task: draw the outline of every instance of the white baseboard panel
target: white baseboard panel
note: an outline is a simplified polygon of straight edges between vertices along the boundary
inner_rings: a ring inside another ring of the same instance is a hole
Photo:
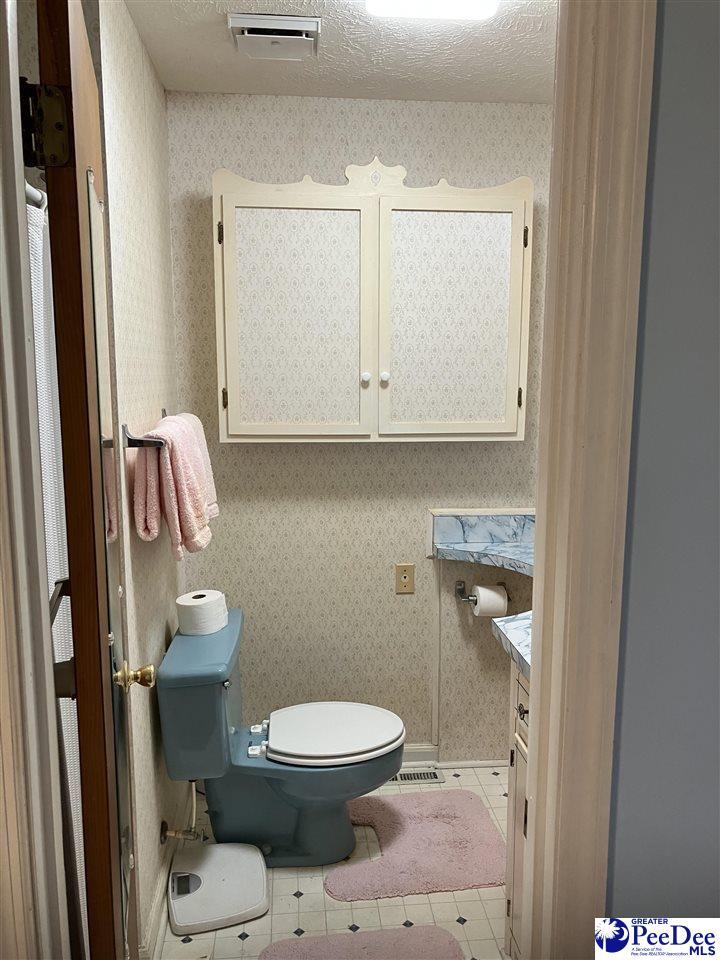
[[[501,760],[474,760],[452,761],[443,761],[436,764],[437,768],[446,769],[450,768],[461,769],[478,767],[497,768],[508,767],[508,762],[506,758]]]
[[[424,764],[436,764],[438,757],[438,746],[431,744],[406,744],[404,748],[403,757],[403,766],[416,766]]]
[[[438,761],[439,750],[438,745],[419,743],[416,744],[406,744],[403,757],[403,767],[415,767],[422,766],[435,767],[444,769],[453,768],[457,769],[477,767],[486,767],[495,768],[508,766],[508,759],[494,760],[490,759],[453,761],[449,760]]]
[[[160,960],[168,926],[166,899],[168,879],[173,856],[181,841],[170,839],[166,843],[158,875],[150,913],[146,929],[143,933],[138,949],[139,960]],[[189,821],[191,807],[191,798],[186,794],[184,799],[180,801],[177,822],[184,825]]]
[[[168,841],[159,870],[148,921],[138,948],[139,960],[159,960],[162,953],[163,945],[166,933],[167,921],[166,895],[168,877],[172,860],[172,856],[176,847],[176,841]]]

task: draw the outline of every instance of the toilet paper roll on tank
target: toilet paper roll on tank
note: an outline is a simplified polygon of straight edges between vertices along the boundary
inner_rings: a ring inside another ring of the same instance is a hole
[[[205,635],[214,633],[224,628],[228,622],[228,614],[225,596],[221,591],[202,588],[188,592],[176,598],[176,606],[179,633],[186,635]]]
[[[505,587],[499,584],[493,585],[473,586],[470,592],[470,597],[476,598],[472,604],[473,614],[477,617],[502,617],[507,614],[508,602],[508,597]]]

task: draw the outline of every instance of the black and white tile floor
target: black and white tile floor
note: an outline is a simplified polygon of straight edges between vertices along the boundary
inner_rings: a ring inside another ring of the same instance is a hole
[[[264,947],[279,939],[421,924],[434,924],[450,931],[458,939],[467,960],[497,960],[502,956],[505,916],[505,888],[499,887],[352,902],[337,901],[324,894],[323,877],[332,867],[294,869],[282,868],[267,871],[272,897],[270,911],[262,918],[234,927],[184,938],[175,937],[168,929],[158,957],[162,960],[241,960],[258,957]],[[466,788],[479,795],[502,832],[506,833],[508,769],[504,768],[475,767],[444,771],[447,779],[446,784],[396,785],[381,787],[378,794],[399,794],[430,790]],[[356,827],[357,845],[351,860],[380,857],[376,834],[370,828]],[[206,812],[201,808],[197,825],[209,829]]]

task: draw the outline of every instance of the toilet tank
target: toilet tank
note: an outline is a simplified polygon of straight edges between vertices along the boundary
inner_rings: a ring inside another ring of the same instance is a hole
[[[191,780],[221,777],[230,767],[230,736],[233,728],[241,724],[241,698],[238,659],[243,626],[243,612],[237,608],[228,611],[228,625],[216,633],[200,636],[193,636],[176,633],[158,670],[157,687],[164,753],[168,774],[172,780]]]

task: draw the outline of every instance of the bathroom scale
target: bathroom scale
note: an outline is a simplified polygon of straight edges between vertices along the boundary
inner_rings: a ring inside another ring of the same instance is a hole
[[[267,876],[265,862],[260,850],[252,845],[235,843],[189,842],[175,853],[168,882],[168,913],[170,926],[174,934],[181,936],[222,928],[254,919],[266,913],[269,908]]]

